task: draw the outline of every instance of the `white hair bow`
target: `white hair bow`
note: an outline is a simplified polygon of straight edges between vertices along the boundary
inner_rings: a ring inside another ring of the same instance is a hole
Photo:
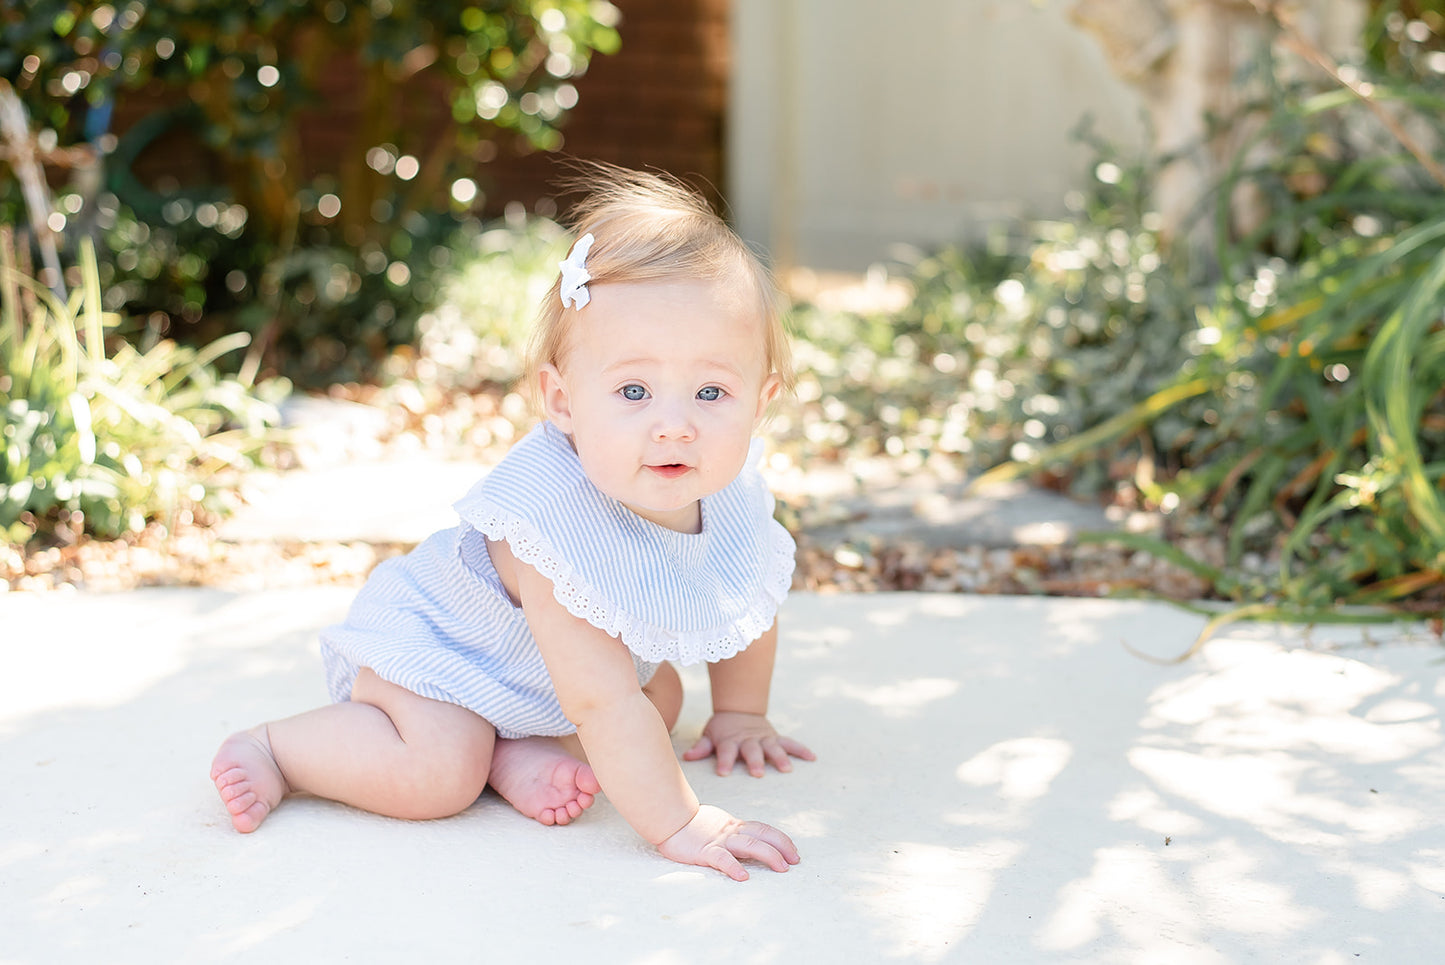
[[[590,232],[578,239],[568,256],[559,265],[561,272],[560,299],[564,308],[571,302],[577,310],[581,310],[590,301],[590,293],[586,284],[591,278],[585,264],[587,256],[595,239]]]

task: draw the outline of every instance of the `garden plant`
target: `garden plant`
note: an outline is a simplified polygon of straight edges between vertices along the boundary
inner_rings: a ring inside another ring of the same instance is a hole
[[[414,341],[416,317],[431,301],[455,231],[469,225],[485,191],[484,163],[504,148],[551,149],[561,144],[560,121],[578,99],[572,82],[594,54],[618,48],[617,10],[602,0],[521,0],[469,5],[430,0],[158,0],[146,3],[21,0],[0,7],[0,75],[18,92],[40,133],[40,145],[51,170],[72,172],[56,201],[65,240],[96,236],[104,298],[155,333],[199,344],[234,330],[251,332],[251,367],[271,366],[311,383],[373,377],[389,350]],[[145,152],[172,149],[178,143],[204,160],[188,178],[153,184],[136,176]],[[339,108],[355,112],[333,163],[322,162],[310,132]],[[0,180],[0,222],[25,223],[21,195],[13,181]],[[116,134],[115,111],[130,104],[147,111]],[[348,85],[344,98],[327,88],[340,80]]]
[[[239,472],[249,469],[276,418],[275,406],[253,387],[214,372],[214,359],[245,347],[249,336],[238,332],[200,350],[163,339],[141,352],[122,340],[107,338],[120,319],[103,309],[98,267],[90,243],[81,243],[80,283],[67,303],[18,267],[11,231],[0,231],[0,447],[0,535],[16,546],[77,539],[85,535],[112,538],[135,532],[155,518],[174,524],[217,509]]]
[[[1213,221],[1208,250],[1165,236],[1150,206],[1152,181],[1170,158],[1126,156],[1080,129],[1094,149],[1089,188],[1069,196],[1069,217],[1000,226],[983,244],[916,252],[887,268],[911,293],[900,311],[853,312],[798,303],[791,313],[801,374],[795,403],[780,413],[774,432],[794,465],[890,458],[908,471],[943,465],[982,482],[1018,477],[1160,517],[1158,533],[1088,536],[1168,560],[1195,576],[1205,595],[1233,605],[1222,618],[1388,619],[1445,613],[1445,187],[1438,171],[1445,143],[1445,18],[1427,5],[1378,0],[1365,29],[1365,62],[1300,73],[1263,49],[1247,86],[1259,94],[1235,119],[1255,132],[1221,183],[1204,187],[1198,217]],[[121,138],[106,156],[119,161],[93,208],[99,236],[126,259],[101,253],[73,305],[46,295],[28,274],[6,269],[57,324],[37,330],[23,311],[7,315],[5,351],[29,358],[42,343],[61,375],[53,389],[26,382],[27,411],[51,411],[52,423],[10,421],[67,438],[80,411],[65,400],[96,370],[92,343],[144,358],[163,343],[179,371],[205,374],[210,396],[247,390],[266,346],[313,373],[378,380],[416,415],[473,397],[493,400],[434,420],[456,436],[483,409],[499,440],[526,411],[510,394],[529,306],[549,281],[565,237],[555,222],[534,216],[478,225],[454,192],[503,129],[548,147],[569,97],[566,79],[616,42],[605,3],[517,2],[426,20],[427,4],[395,5],[395,17],[377,18],[377,5],[269,0],[243,33],[225,34],[210,4],[150,5],[143,21],[61,13],[72,5],[26,0],[21,6],[55,18],[48,33],[27,20],[14,51],[57,45],[27,81],[23,55],[0,64],[62,144],[77,139],[110,84],[198,82],[214,95],[196,108],[236,182],[149,201],[123,179],[132,144]],[[348,171],[308,174],[290,153],[322,62],[346,45],[358,50],[368,90],[380,98],[392,82],[399,51],[430,48],[463,131],[426,157],[396,129],[368,131]],[[90,449],[66,440],[40,443],[71,493],[111,493],[124,469],[80,459]],[[221,327],[209,349],[182,349],[162,339],[163,326],[190,317]],[[8,527],[69,511],[34,485],[22,510],[10,490]],[[258,336],[234,389],[204,363],[243,355],[228,331]],[[254,175],[281,157],[289,203],[267,206]],[[92,70],[69,99],[44,96],[71,74]],[[209,423],[219,429],[261,424],[238,408]],[[84,509],[88,525],[126,516],[108,502]],[[1252,196],[1263,216],[1241,225],[1231,201]],[[135,62],[104,53],[107,44],[133,43]],[[120,317],[104,339],[89,337],[97,318]],[[412,179],[401,178],[402,158],[418,163]],[[73,243],[70,262],[89,264]]]
[[[1220,620],[1250,616],[1312,620],[1440,616],[1445,608],[1445,187],[1438,159],[1445,150],[1445,16],[1410,17],[1402,4],[1377,4],[1367,35],[1371,58],[1355,70],[1369,82],[1287,75],[1265,50],[1256,67],[1265,94],[1245,115],[1266,120],[1213,195],[1217,248],[1202,255],[1161,241],[1146,206],[1148,179],[1164,158],[1129,166],[1106,156],[1095,165],[1096,185],[1071,222],[1036,225],[983,251],[944,251],[914,264],[915,303],[891,324],[860,319],[861,351],[922,362],[890,379],[881,400],[895,417],[870,420],[907,449],[941,445],[991,469],[981,482],[1039,473],[1077,491],[1162,510],[1170,516],[1167,537],[1100,535],[1169,558],[1205,579],[1213,595],[1240,604]],[[1209,560],[1182,553],[1168,538],[1203,527],[1227,531],[1224,554]],[[1269,215],[1245,233],[1232,224],[1230,202],[1244,188],[1263,198]],[[845,379],[824,396],[859,414],[858,384]],[[939,394],[940,378],[929,367],[965,382],[962,394]],[[1368,614],[1340,609],[1352,604],[1386,606]]]

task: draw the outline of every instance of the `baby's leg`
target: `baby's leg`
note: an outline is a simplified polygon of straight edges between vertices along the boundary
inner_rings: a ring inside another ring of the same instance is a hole
[[[669,663],[663,662],[658,667],[652,679],[643,689],[644,694],[651,700],[662,718],[670,733],[679,719],[684,697],[683,687],[677,670]]]
[[[484,719],[463,707],[424,698],[380,679],[367,668],[360,671],[349,702],[334,704],[233,736],[221,746],[211,773],[238,831],[253,831],[287,793],[310,793],[384,815],[414,819],[438,818],[457,813],[472,804],[485,787],[496,733]]]
[[[490,785],[520,812],[547,825],[571,823],[591,804],[600,787],[574,734],[562,739],[531,737],[515,740],[497,740],[489,780]],[[682,685],[676,670],[665,662],[644,689],[670,731],[678,718],[682,702]]]

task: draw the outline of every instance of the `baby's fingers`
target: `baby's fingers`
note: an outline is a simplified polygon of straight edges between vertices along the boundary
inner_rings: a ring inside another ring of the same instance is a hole
[[[772,742],[762,742],[754,740],[742,742],[740,749],[740,755],[749,774],[755,777],[761,777],[766,773],[765,760],[776,760],[769,747]]]
[[[730,848],[725,845],[715,845],[703,851],[703,857],[707,864],[727,875],[734,880],[739,881],[748,880],[749,874]]]
[[[727,849],[738,857],[760,861],[776,872],[786,872],[789,866],[800,861],[796,848],[786,834],[765,824],[748,822],[727,839]]]
[[[780,736],[778,742],[788,755],[807,761],[816,761],[816,755],[806,746],[792,738]]]
[[[740,746],[738,741],[723,741],[715,744],[716,760],[716,773],[721,776],[729,775],[740,755]]]
[[[682,755],[684,760],[691,761],[702,760],[713,753],[714,747],[712,740],[705,735],[699,738],[697,742]]]
[[[767,759],[779,772],[790,772],[792,768],[787,748],[783,739],[766,742],[762,747]],[[761,777],[762,769],[761,765],[755,773]]]

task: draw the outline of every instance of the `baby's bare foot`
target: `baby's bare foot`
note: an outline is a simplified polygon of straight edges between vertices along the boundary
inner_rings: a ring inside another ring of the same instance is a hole
[[[564,825],[579,817],[584,809],[591,806],[600,787],[590,766],[572,756],[554,738],[529,737],[515,740],[498,740],[495,744],[488,783],[519,812],[546,825]]]
[[[251,730],[234,734],[222,744],[213,762],[211,776],[237,830],[243,833],[255,831],[288,791],[288,786],[276,763],[270,747],[266,725],[261,725]]]

